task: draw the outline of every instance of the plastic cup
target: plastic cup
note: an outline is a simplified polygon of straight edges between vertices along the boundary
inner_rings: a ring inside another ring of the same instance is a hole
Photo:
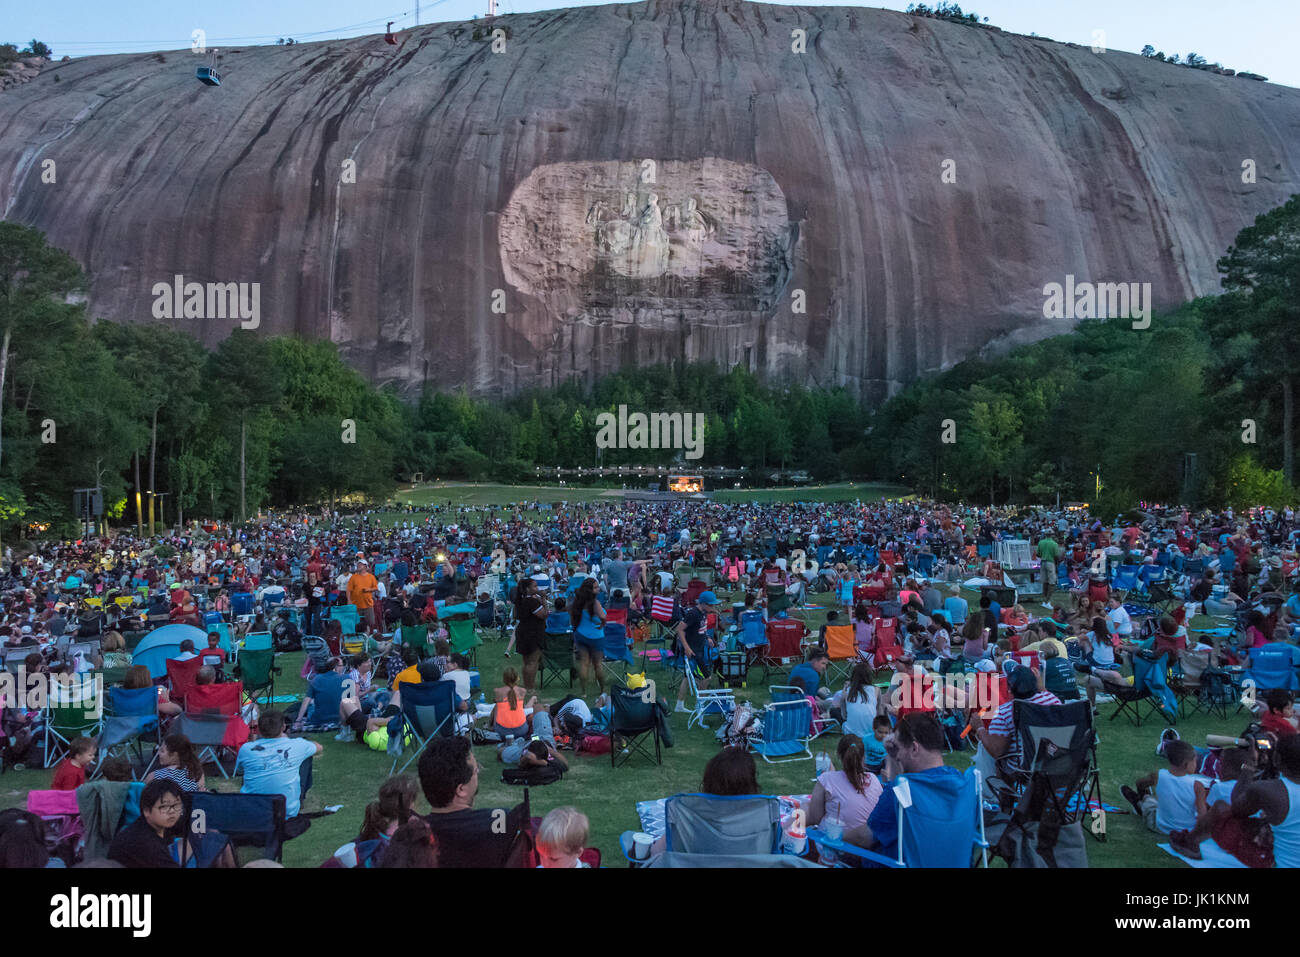
[[[647,833],[641,832],[632,834],[633,850],[634,859],[641,861],[648,860],[650,856],[653,843],[653,837]]]

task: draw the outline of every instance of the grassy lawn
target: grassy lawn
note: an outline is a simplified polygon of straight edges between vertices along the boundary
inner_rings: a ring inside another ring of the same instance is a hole
[[[524,501],[537,501],[551,503],[568,502],[617,501],[621,489],[590,488],[573,486],[514,486],[446,482],[399,491],[394,497],[399,504],[423,505],[452,503],[457,506],[504,505]],[[713,491],[713,500],[726,503],[771,502],[804,502],[879,501],[880,497],[897,498],[911,493],[905,486],[881,483],[839,483],[833,485],[781,488],[748,489],[720,488]]]
[[[686,715],[671,716],[676,743],[659,767],[639,759],[612,771],[608,755],[589,756],[566,753],[572,769],[557,785],[532,789],[532,804],[537,815],[562,804],[574,804],[590,816],[593,845],[602,849],[606,865],[621,866],[617,837],[623,830],[638,829],[635,802],[698,788],[704,764],[719,748],[712,733],[696,728],[686,732]],[[314,736],[326,749],[315,765],[313,787],[303,806],[309,812],[340,803],[342,811],[314,820],[308,833],[286,845],[284,859],[287,866],[315,866],[357,834],[365,804],[374,799],[379,783],[387,776],[392,760],[359,744],[335,742],[331,733]],[[1162,726],[1156,719],[1135,729],[1123,719],[1108,720],[1116,705],[1103,703],[1099,722],[1102,793],[1107,803],[1126,809],[1118,787],[1164,764],[1154,753]],[[1107,815],[1107,842],[1086,845],[1092,867],[1175,867],[1180,863],[1157,848],[1157,838],[1132,814]],[[771,766],[758,758],[760,786],[769,794],[807,793],[812,787],[813,762],[809,760]],[[523,794],[500,783],[500,765],[491,747],[479,747],[475,752],[485,768],[477,807],[512,806]],[[4,806],[23,806],[27,790],[48,787],[52,771],[7,772],[0,780]],[[1205,733],[1238,734],[1248,722],[1241,715],[1222,721],[1202,715],[1179,722],[1180,734],[1194,744],[1203,744]],[[483,688],[497,687],[505,662],[502,642],[490,640],[477,650]],[[279,659],[283,672],[276,694],[301,694],[305,685],[298,676],[302,654],[285,654]],[[764,688],[737,689],[738,698],[766,702]],[[222,791],[236,789],[239,784],[211,776],[209,786]],[[831,735],[814,743],[814,749],[833,752],[838,738]],[[969,761],[970,753],[949,755],[948,762],[963,768]],[[824,621],[824,609],[806,615],[812,628]],[[660,679],[662,692],[671,701],[676,691],[665,677]],[[564,692],[552,685],[541,700],[557,700]]]

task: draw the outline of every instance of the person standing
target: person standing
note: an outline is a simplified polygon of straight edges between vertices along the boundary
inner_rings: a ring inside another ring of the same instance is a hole
[[[1052,537],[1049,531],[1045,531],[1045,535],[1038,541],[1037,552],[1041,565],[1042,587],[1043,594],[1042,601],[1044,607],[1051,607],[1050,602],[1051,596],[1057,581],[1057,570],[1056,565],[1060,550],[1060,546]]]
[[[349,602],[357,608],[360,618],[366,622],[372,631],[377,630],[374,608],[375,596],[378,592],[378,582],[370,572],[368,562],[360,558],[356,563],[354,572],[347,580],[347,591]]]

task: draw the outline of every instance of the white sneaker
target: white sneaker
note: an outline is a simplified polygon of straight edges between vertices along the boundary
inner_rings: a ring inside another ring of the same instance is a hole
[[[685,706],[684,702],[678,699],[675,709],[675,713],[690,713],[691,709]]]

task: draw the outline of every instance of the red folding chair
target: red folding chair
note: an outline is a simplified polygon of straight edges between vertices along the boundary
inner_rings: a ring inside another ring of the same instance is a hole
[[[607,623],[616,623],[624,625],[626,627],[628,623],[628,608],[606,608],[606,619]]]
[[[802,640],[807,633],[806,625],[799,619],[788,618],[771,620],[766,623],[765,630],[768,644],[757,659],[765,668],[764,682],[766,683],[772,671],[783,673],[789,661],[803,662]]]
[[[872,647],[873,667],[878,668],[884,667],[903,655],[904,650],[897,637],[897,619],[891,618],[879,618],[874,621],[874,639]]]
[[[166,669],[170,687],[171,696],[178,701],[183,701],[188,693],[195,685],[198,671],[202,665],[202,658],[196,657],[184,661],[172,659],[166,661]]]

